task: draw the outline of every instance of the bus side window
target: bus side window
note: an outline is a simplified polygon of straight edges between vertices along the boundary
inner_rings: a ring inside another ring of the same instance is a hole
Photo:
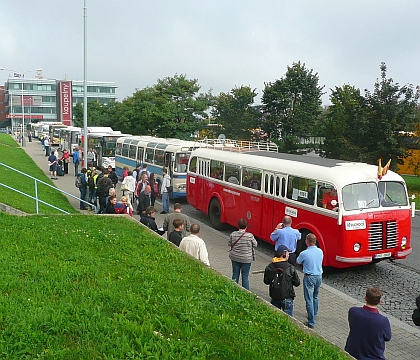
[[[197,163],[197,157],[193,157],[190,162],[189,171],[195,173],[196,173]]]

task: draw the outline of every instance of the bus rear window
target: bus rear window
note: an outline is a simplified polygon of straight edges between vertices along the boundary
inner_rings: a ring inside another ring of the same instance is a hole
[[[175,171],[181,173],[185,173],[187,168],[188,160],[189,162],[190,153],[177,153],[175,157]]]

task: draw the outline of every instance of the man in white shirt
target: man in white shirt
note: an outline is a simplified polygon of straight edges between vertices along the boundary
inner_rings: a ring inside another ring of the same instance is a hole
[[[200,227],[198,224],[192,224],[190,227],[190,235],[183,238],[180,243],[179,248],[201,261],[208,266],[210,266],[207,249],[204,240],[199,237]]]
[[[169,195],[168,187],[171,186],[171,179],[167,172],[167,168],[163,168],[162,171],[163,179],[161,187],[162,200],[162,204],[163,210],[160,214],[165,214],[169,213],[170,200],[169,199],[170,193]]]

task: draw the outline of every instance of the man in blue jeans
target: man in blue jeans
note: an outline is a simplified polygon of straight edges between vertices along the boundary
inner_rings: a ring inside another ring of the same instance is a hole
[[[304,290],[304,295],[308,317],[307,327],[314,329],[315,321],[318,311],[318,297],[319,291],[322,281],[322,269],[323,253],[321,249],[316,246],[317,239],[313,233],[307,234],[306,241],[307,249],[301,252],[296,261],[299,264],[303,265],[304,278],[303,282]]]
[[[163,168],[162,171],[163,179],[161,187],[162,200],[162,204],[163,210],[160,214],[165,214],[169,213],[170,200],[169,199],[170,194],[167,187],[171,186],[171,179],[167,172],[167,168]]]
[[[289,249],[284,245],[280,245],[277,249],[275,256],[270,264],[265,268],[264,275],[264,283],[269,286],[269,294],[271,298],[271,304],[282,310],[288,315],[293,316],[293,306],[295,295],[294,287],[300,286],[300,280],[296,270],[288,261],[289,255]]]

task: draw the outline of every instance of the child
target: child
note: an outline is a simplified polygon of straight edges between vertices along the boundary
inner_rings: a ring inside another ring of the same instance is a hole
[[[124,213],[129,215],[132,216],[133,210],[133,208],[131,204],[128,200],[127,196],[122,196],[121,198],[121,202],[123,205],[124,209]]]

